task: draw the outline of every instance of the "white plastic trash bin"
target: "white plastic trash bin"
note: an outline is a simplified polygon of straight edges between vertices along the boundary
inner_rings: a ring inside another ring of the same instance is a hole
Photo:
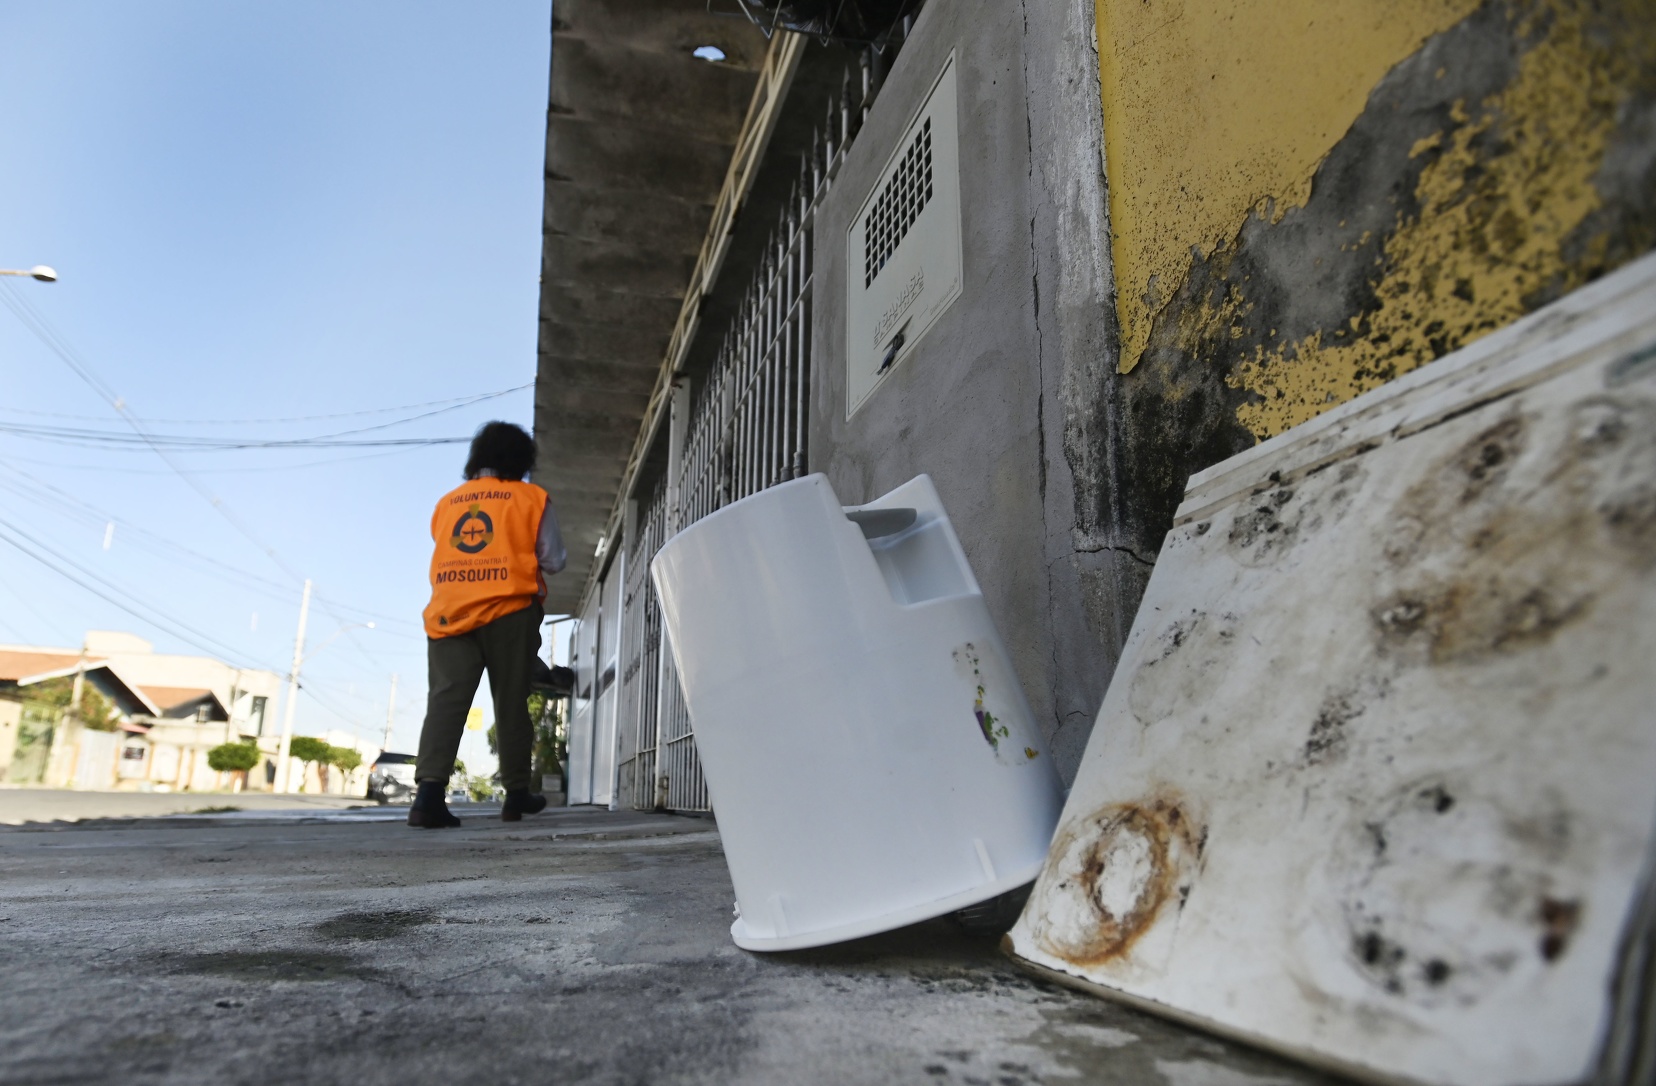
[[[664,544],[651,566],[737,896],[734,942],[750,950],[791,950],[856,938],[959,910],[1030,882],[1041,868],[1061,807],[1058,777],[970,568],[929,477],[922,475],[865,507],[843,508],[825,476],[813,475],[764,490],[695,523]]]

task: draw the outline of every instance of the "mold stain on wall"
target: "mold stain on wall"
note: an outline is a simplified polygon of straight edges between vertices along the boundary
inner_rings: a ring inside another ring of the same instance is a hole
[[[1649,178],[1651,97],[1656,69],[1656,8],[1627,4],[1627,20],[1614,18],[1614,5],[1555,3],[1520,9],[1491,4],[1490,14],[1504,14],[1517,57],[1509,84],[1477,101],[1457,96],[1449,103],[1447,123],[1415,141],[1407,152],[1410,165],[1420,164],[1410,199],[1398,200],[1389,231],[1343,243],[1344,254],[1361,254],[1373,270],[1372,292],[1339,328],[1319,327],[1296,342],[1255,343],[1253,356],[1236,367],[1226,381],[1255,395],[1238,408],[1238,419],[1259,439],[1270,437],[1519,318],[1637,254],[1627,243],[1655,243],[1646,206],[1631,234],[1624,215],[1604,214],[1606,194],[1597,183],[1612,146],[1644,140]],[[1237,338],[1240,323],[1262,319],[1243,284],[1207,320],[1194,322],[1204,339]],[[1447,65],[1432,72],[1434,83],[1448,79]],[[1615,189],[1620,178],[1606,178],[1605,189]],[[1340,246],[1322,262],[1338,261]],[[1227,328],[1201,328],[1219,319]],[[1415,172],[1400,162],[1399,176]]]
[[[1120,370],[1110,394],[1066,418],[1065,452],[1075,470],[1078,535],[1155,554],[1190,474],[1463,346],[1656,247],[1656,5],[1647,0],[1486,0],[1482,3],[1222,4],[1215,0],[1097,0],[1107,175],[1121,340]],[[1120,465],[1107,480],[1078,470],[1088,462]]]
[[[1374,83],[1433,34],[1456,23],[1476,6],[1476,0],[1387,0],[1381,3],[1330,3],[1314,0],[1099,0],[1096,6],[1113,247],[1123,345],[1120,370],[1129,373],[1149,342],[1152,322],[1192,263],[1193,253],[1210,253],[1233,235],[1241,215],[1270,201],[1274,218],[1308,198],[1313,173],[1327,150],[1359,115]]]

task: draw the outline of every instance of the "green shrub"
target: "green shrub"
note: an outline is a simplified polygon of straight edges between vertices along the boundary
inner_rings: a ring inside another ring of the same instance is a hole
[[[323,740],[311,737],[297,736],[290,740],[290,755],[304,762],[311,763],[328,764],[328,754],[333,748]]]
[[[258,764],[261,758],[261,754],[254,742],[234,742],[217,745],[208,752],[208,764],[215,772],[247,772]]]

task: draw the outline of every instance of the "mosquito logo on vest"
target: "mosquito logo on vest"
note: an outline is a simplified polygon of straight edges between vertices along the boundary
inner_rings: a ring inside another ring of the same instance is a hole
[[[475,554],[481,551],[494,539],[494,528],[491,518],[480,509],[479,505],[473,504],[456,522],[449,541],[451,546],[465,554]]]

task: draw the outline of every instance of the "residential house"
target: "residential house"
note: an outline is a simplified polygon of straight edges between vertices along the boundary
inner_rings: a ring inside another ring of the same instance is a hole
[[[216,772],[208,765],[207,752],[221,743],[264,738],[272,723],[281,677],[272,672],[237,667],[211,658],[156,653],[149,642],[120,631],[89,631],[81,648],[0,645],[0,763],[9,781],[89,788],[195,791],[222,790],[239,785],[232,774]],[[98,692],[111,706],[113,730],[89,728],[65,715],[60,708],[30,698],[30,689],[51,679],[73,679]]]

